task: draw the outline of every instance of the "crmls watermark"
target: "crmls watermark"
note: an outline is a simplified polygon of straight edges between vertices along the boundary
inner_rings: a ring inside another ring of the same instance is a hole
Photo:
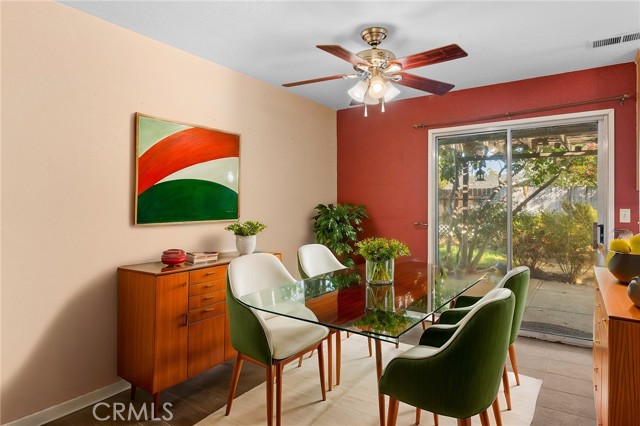
[[[143,404],[137,409],[132,403],[124,404],[126,403],[117,402],[110,404],[106,402],[99,402],[93,406],[92,414],[95,419],[99,421],[115,421],[119,420],[124,421],[137,421],[160,420],[169,421],[173,419],[173,415],[170,409],[173,405],[168,402],[163,403],[158,410],[158,418],[154,414],[154,404]]]

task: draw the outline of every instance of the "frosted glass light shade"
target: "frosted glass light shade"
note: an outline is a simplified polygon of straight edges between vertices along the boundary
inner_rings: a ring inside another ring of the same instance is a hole
[[[379,76],[376,76],[370,79],[368,95],[374,98],[381,98],[385,95],[386,91],[385,81]]]
[[[348,93],[353,100],[357,102],[363,102],[367,91],[368,86],[367,82],[361,80],[354,86],[349,90],[348,89]]]
[[[369,95],[368,90],[364,97],[363,102],[366,104],[371,105],[375,105],[379,103],[380,101],[379,99],[372,97]]]
[[[388,102],[395,98],[395,97],[401,93],[399,89],[397,89],[393,84],[392,86],[391,82],[386,82],[386,92],[384,96],[384,102]]]

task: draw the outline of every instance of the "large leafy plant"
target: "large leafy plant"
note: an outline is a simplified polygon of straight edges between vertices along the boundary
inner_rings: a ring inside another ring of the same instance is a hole
[[[358,240],[357,233],[363,231],[361,224],[362,220],[368,217],[366,213],[366,208],[364,205],[342,204],[319,204],[314,208],[318,211],[313,217],[313,231],[315,235],[317,243],[326,245],[330,249],[339,257],[346,266],[350,266],[354,263],[348,256],[353,250],[352,244]]]
[[[266,225],[256,221],[247,221],[243,222],[236,222],[226,227],[225,230],[231,230],[235,235],[244,236],[248,236],[255,235],[260,232],[264,230],[267,226]]]

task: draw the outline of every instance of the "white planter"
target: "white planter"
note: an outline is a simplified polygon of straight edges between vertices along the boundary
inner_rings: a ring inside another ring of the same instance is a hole
[[[244,236],[236,235],[236,248],[240,255],[245,255],[253,253],[255,249],[256,245],[256,235]]]

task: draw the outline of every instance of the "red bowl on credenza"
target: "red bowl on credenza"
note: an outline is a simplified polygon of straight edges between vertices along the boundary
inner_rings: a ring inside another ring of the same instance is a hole
[[[167,265],[173,266],[181,264],[186,261],[186,251],[179,249],[170,249],[163,251],[161,258],[161,262]]]

